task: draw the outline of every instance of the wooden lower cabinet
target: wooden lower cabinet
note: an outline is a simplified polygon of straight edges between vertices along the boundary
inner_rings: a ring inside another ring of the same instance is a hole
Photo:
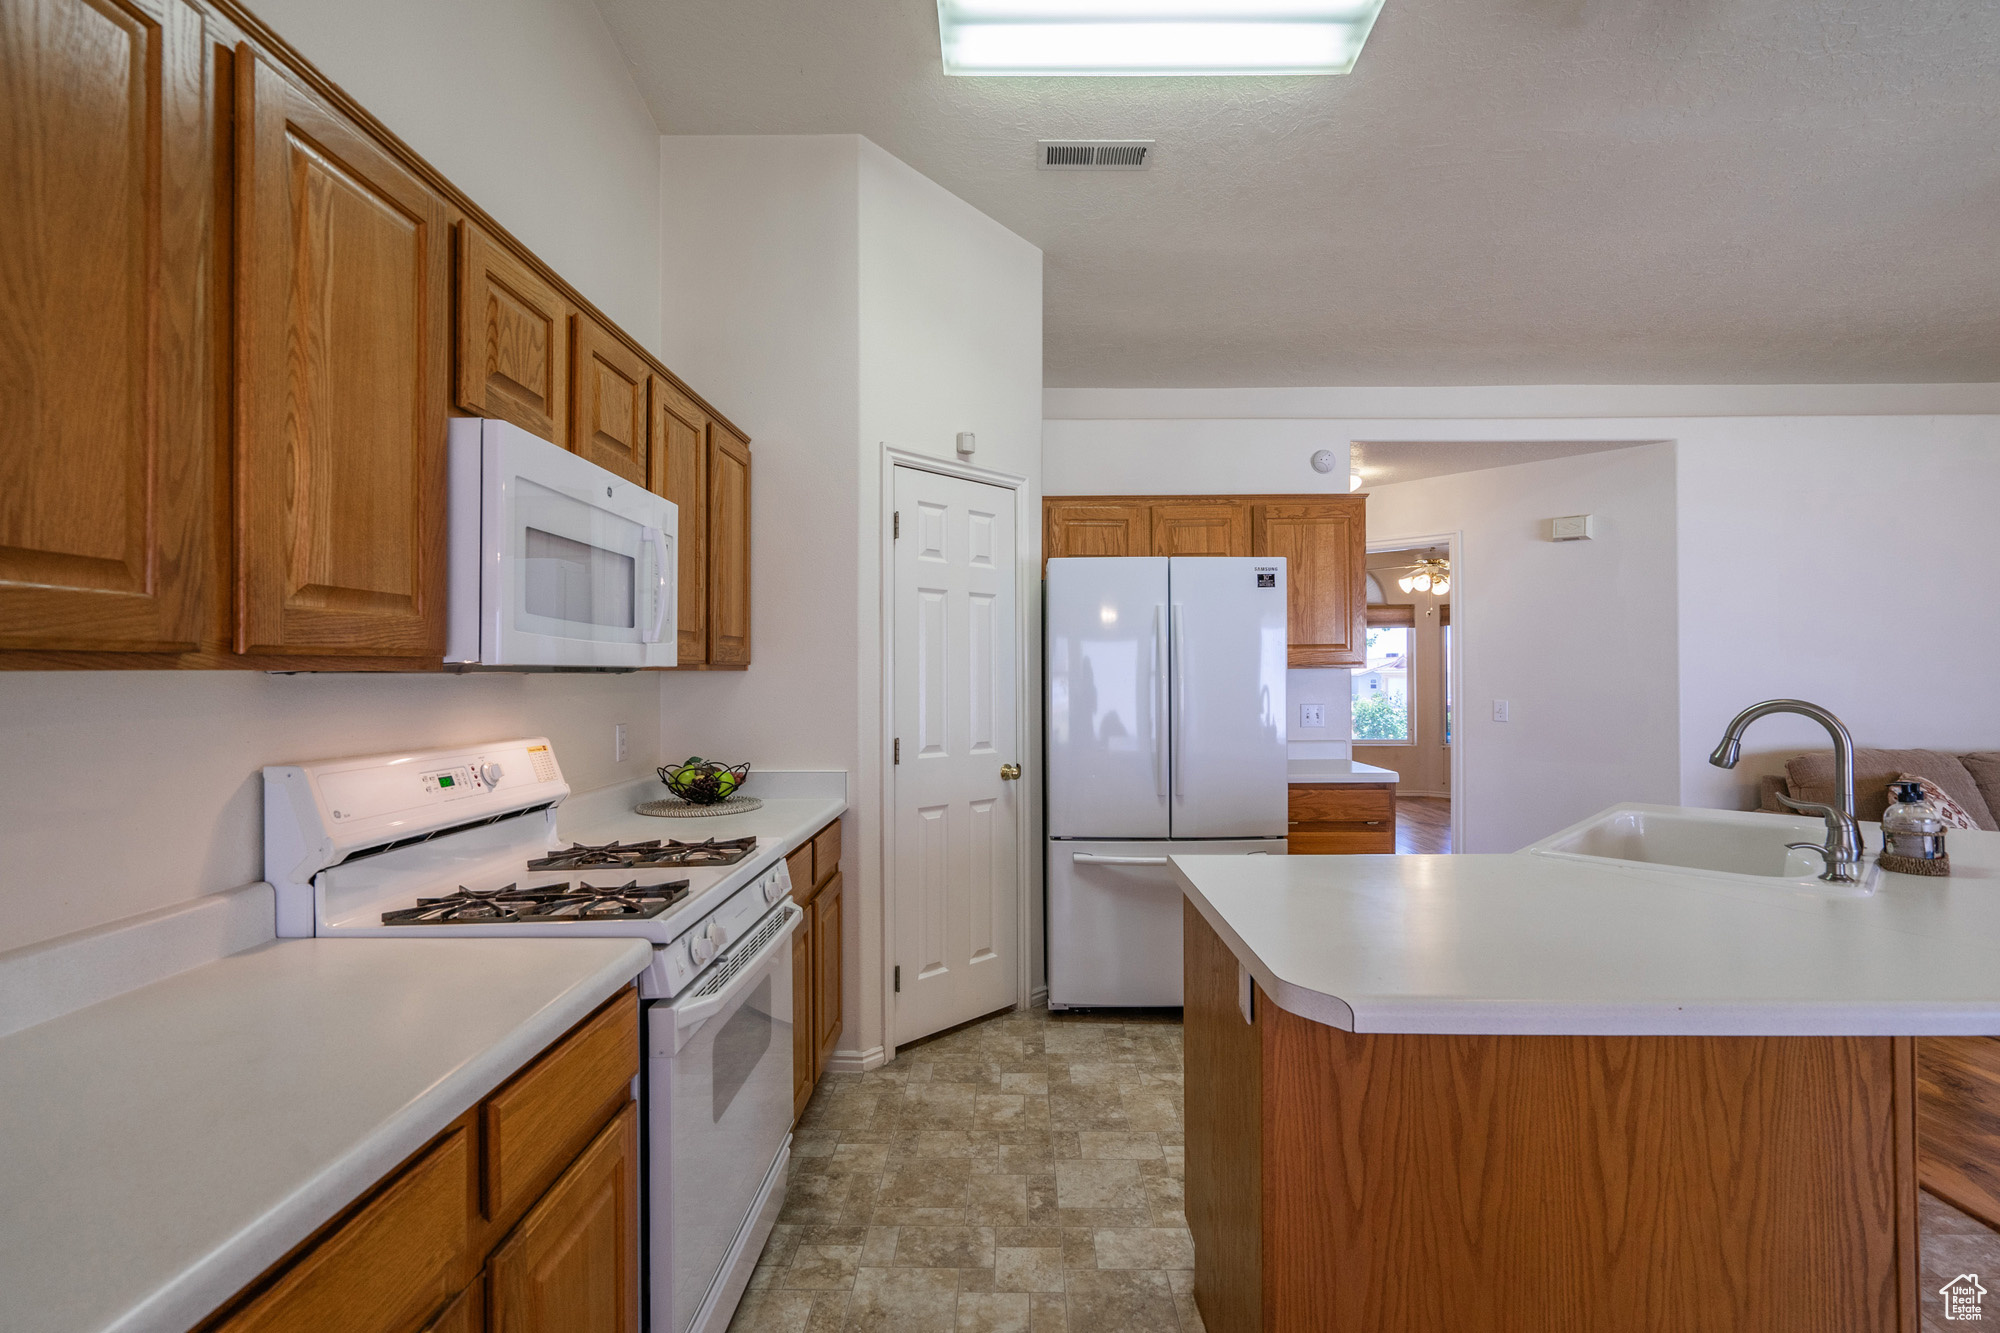
[[[1293,784],[1288,791],[1288,855],[1347,854],[1393,854],[1395,850],[1395,786],[1391,784]]]
[[[841,841],[839,820],[835,820],[786,858],[793,881],[793,898],[805,912],[793,944],[795,1119],[802,1115],[816,1085],[825,1072],[843,1030],[843,883],[839,868]]]
[[[639,1316],[639,1145],[637,1104],[629,1102],[526,1215],[512,1235],[491,1257],[489,1324],[494,1333],[568,1333],[587,1329],[604,1333],[637,1333]]]
[[[1048,496],[1043,501],[1043,556],[1047,558],[1087,556],[1281,556],[1287,560],[1288,663],[1292,668],[1365,666],[1366,605],[1365,496],[1354,494],[1302,494],[1296,495],[1148,496]]]
[[[1253,985],[1249,1023],[1240,1005],[1238,961],[1197,909],[1185,903],[1186,1211],[1194,1243],[1194,1297],[1209,1333],[1430,1333],[1434,1330],[1738,1333],[1914,1333],[1918,1320],[1914,1053],[1910,1037],[1493,1036],[1352,1034],[1287,1013]]]
[[[638,1333],[640,1280],[638,1109],[629,1092],[641,1066],[636,993],[627,987],[365,1194],[351,1207],[201,1325],[202,1333],[501,1333]],[[549,1163],[509,1142],[532,1133],[541,1141],[564,1145],[561,1158]]]
[[[1919,1172],[1924,1189],[2000,1231],[2000,1037],[1971,1036],[1917,1038]]]

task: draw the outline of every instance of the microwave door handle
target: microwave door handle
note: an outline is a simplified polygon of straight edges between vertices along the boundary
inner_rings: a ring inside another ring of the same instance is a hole
[[[666,574],[667,560],[667,547],[663,532],[657,527],[645,527],[642,531],[642,540],[654,550],[656,585],[655,595],[656,611],[651,629],[642,636],[642,642],[658,643],[662,636],[669,607],[668,579]],[[635,624],[639,619],[639,608],[635,605],[634,612]],[[639,589],[635,583],[635,604],[639,598]]]
[[[673,1004],[676,1052],[686,1045],[700,1027],[730,1004],[744,990],[759,978],[773,955],[786,946],[804,915],[804,910],[787,899],[778,910],[787,917],[786,923],[750,956],[726,985],[716,994]]]

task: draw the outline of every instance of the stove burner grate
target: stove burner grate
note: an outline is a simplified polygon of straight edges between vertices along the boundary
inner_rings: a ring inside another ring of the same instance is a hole
[[[688,895],[689,882],[677,880],[644,886],[632,881],[616,887],[599,887],[580,881],[574,888],[567,882],[521,889],[515,883],[489,890],[476,890],[461,886],[454,894],[418,899],[414,907],[383,913],[383,925],[404,926],[636,920],[654,918]]]
[[[653,839],[630,843],[612,842],[598,846],[578,844],[527,861],[526,868],[531,871],[562,871],[605,868],[638,869],[683,866],[721,866],[739,862],[756,850],[757,840],[753,835],[734,839],[707,839],[695,843],[669,839]]]

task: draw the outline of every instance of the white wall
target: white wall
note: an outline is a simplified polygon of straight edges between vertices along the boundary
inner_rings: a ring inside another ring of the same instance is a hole
[[[1463,666],[1454,741],[1460,752],[1465,852],[1509,852],[1619,800],[1675,802],[1679,781],[1674,452],[1671,443],[1428,479],[1379,488],[1369,494],[1369,542],[1462,533],[1451,601]],[[1589,542],[1555,543],[1546,540],[1545,518],[1587,512],[1595,515],[1597,537]],[[1491,699],[1509,700],[1510,722],[1492,722]]]
[[[663,224],[663,355],[752,437],[753,667],[747,672],[682,673],[662,677],[662,744],[666,751],[745,758],[760,766],[833,767],[849,772],[851,807],[843,846],[847,893],[844,1058],[873,1058],[884,1044],[882,855],[880,790],[882,445],[952,458],[957,431],[975,432],[980,465],[1030,478],[1022,502],[1039,514],[1041,380],[1039,252],[863,138],[843,136],[667,136],[660,145],[664,198],[700,197],[702,209],[667,208]]]
[[[1824,730],[1800,718],[1765,718],[1746,733],[1743,762],[1727,773],[1705,763],[1729,718],[1747,704],[1779,695],[1821,702],[1843,718],[1861,745],[1936,748],[1954,752],[2000,748],[2000,570],[1992,526],[2000,505],[2000,416],[1916,416],[1826,419],[1783,418],[1688,425],[1679,445],[1682,723],[1682,795],[1691,804],[1752,807],[1757,773],[1781,771],[1783,757],[1828,745]]]
[[[659,133],[606,23],[590,0],[341,0],[253,0],[254,12],[643,345],[659,352]]]
[[[1302,419],[1077,419],[1052,417],[1044,421],[1045,489],[1050,495],[1143,494],[1347,493],[1349,436],[1342,421]],[[1318,473],[1309,465],[1312,454],[1321,448],[1335,452],[1337,465],[1331,473]],[[1052,390],[1044,397],[1053,398],[1064,391]]]
[[[578,790],[641,776],[659,762],[655,742],[660,687],[654,677],[336,675],[276,678],[253,672],[118,672],[0,674],[0,950],[261,878],[260,766],[385,749],[547,733]],[[254,0],[270,25],[642,342],[658,344],[658,134],[600,17],[587,0],[436,0],[417,7],[372,0],[330,5],[298,0]],[[611,726],[621,721],[632,724],[633,754],[624,766],[611,763]]]

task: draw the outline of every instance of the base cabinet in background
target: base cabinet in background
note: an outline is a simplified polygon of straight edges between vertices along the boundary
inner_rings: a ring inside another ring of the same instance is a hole
[[[1388,784],[1293,784],[1288,791],[1288,853],[1294,855],[1357,854],[1393,854],[1396,850],[1396,786]]]
[[[843,966],[842,961],[843,907],[840,871],[841,827],[836,819],[786,858],[793,883],[792,897],[805,912],[793,944],[795,1120],[801,1116],[844,1031],[842,1007]]]
[[[641,1062],[636,994],[629,986],[510,1079],[199,1327],[209,1333],[639,1333],[639,1112],[629,1093]],[[568,1146],[554,1159],[531,1149],[550,1143]]]

